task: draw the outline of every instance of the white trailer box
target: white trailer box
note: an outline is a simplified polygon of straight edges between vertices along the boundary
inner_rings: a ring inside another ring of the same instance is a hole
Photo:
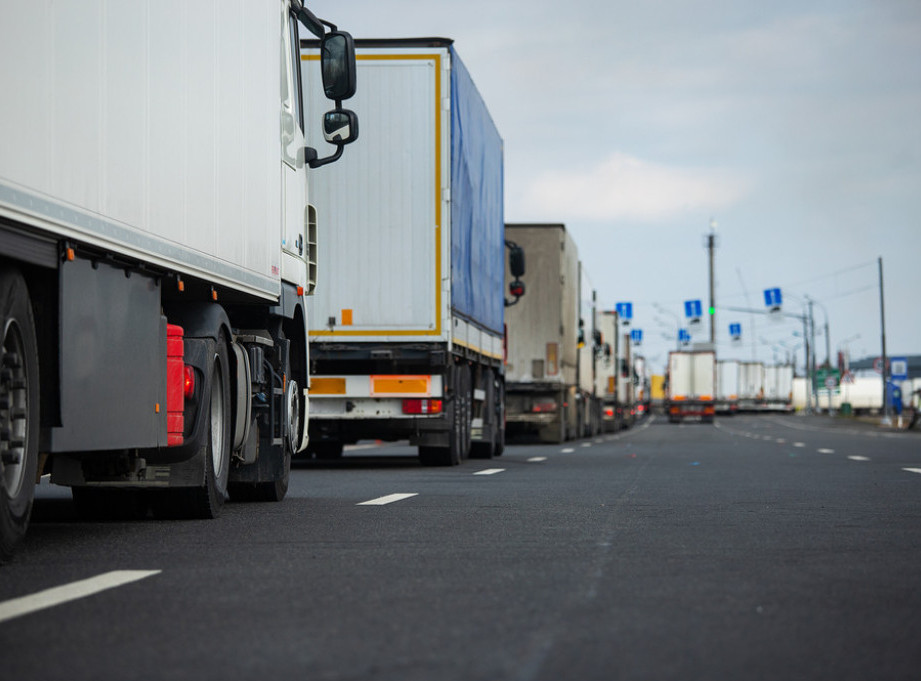
[[[52,462],[52,482],[72,486],[77,509],[95,514],[144,486],[158,509],[173,514],[214,517],[225,496],[281,498],[287,486],[290,454],[306,446],[307,326],[306,297],[312,285],[307,273],[317,254],[308,247],[316,227],[308,204],[298,45],[301,20],[320,36],[324,27],[298,3],[281,0],[239,3],[219,10],[213,3],[168,3],[149,1],[41,2],[6,0],[0,8],[0,250],[0,297],[16,301],[0,324],[17,357],[15,398],[28,404],[20,423],[24,438],[2,457],[20,462],[4,476],[9,483],[0,526],[24,531],[40,449]],[[6,529],[0,537],[0,560],[8,553]],[[339,63],[339,73],[354,73],[354,65]],[[348,48],[348,35],[336,34],[341,47]]]
[[[362,86],[354,105],[362,114],[362,144],[331,172],[312,176],[311,189],[320,217],[330,214],[329,227],[319,235],[319,250],[322,261],[309,331],[314,372],[311,382],[311,446],[318,457],[340,457],[344,444],[367,438],[390,440],[407,438],[418,447],[422,463],[454,465],[469,455],[489,457],[502,452],[504,375],[503,357],[504,295],[503,143],[487,108],[450,39],[421,39],[356,41],[358,76]],[[306,64],[320,58],[316,44],[304,43],[301,57]],[[305,106],[309,111],[319,106],[317,93]]]
[[[715,412],[716,376],[716,359],[714,351],[673,351],[669,353],[668,376],[667,380],[668,392],[668,412],[670,422],[679,422],[687,416],[699,417],[706,422],[712,422]]]
[[[507,224],[505,237],[522,247],[528,260],[527,293],[517,304],[508,308],[506,318],[508,330],[507,385],[507,423],[510,431],[536,431],[545,441],[560,442],[575,435],[578,422],[575,397],[577,386],[579,300],[579,263],[576,245],[563,224]]]
[[[775,365],[764,367],[764,403],[766,408],[770,410],[790,411],[793,407],[793,384],[794,370],[792,365]]]
[[[764,394],[764,364],[760,362],[739,362],[739,411],[754,410],[762,409]]]
[[[716,409],[717,413],[732,414],[738,410],[739,388],[739,362],[735,360],[719,360],[717,364],[717,382]]]

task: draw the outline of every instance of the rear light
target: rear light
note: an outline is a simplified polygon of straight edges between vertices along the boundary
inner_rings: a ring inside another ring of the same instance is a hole
[[[551,413],[556,412],[558,407],[556,403],[551,401],[552,402],[543,402],[534,404],[531,409],[532,413]]]
[[[190,399],[194,396],[195,386],[195,375],[193,367],[190,365],[185,365],[184,368],[183,391],[185,399]]]
[[[443,409],[443,401],[440,399],[403,399],[403,414],[415,415],[438,414],[442,413]]]
[[[613,417],[614,415],[614,409],[609,407],[610,408],[605,408],[604,412],[606,417]]]

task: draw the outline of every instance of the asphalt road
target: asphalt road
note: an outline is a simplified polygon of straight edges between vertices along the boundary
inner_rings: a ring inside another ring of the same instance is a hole
[[[218,521],[78,522],[66,490],[42,484],[30,533],[13,563],[0,569],[0,676],[5,679],[228,679],[393,680],[794,679],[921,679],[921,434],[881,432],[871,426],[842,426],[818,417],[757,415],[718,419],[715,425],[671,425],[656,417],[627,432],[555,446],[510,446],[503,457],[445,469],[420,467],[407,446],[352,449],[340,463],[302,462],[293,472],[289,496],[282,504],[228,505]],[[49,606],[12,617],[13,607],[36,608],[33,594],[64,585],[68,589],[49,593]]]

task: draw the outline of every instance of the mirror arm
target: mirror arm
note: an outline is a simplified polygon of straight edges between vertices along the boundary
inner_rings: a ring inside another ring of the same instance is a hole
[[[311,147],[305,147],[305,163],[312,169],[320,167],[338,160],[342,156],[344,144],[337,144],[335,153],[324,158],[318,158],[318,154],[317,150]]]

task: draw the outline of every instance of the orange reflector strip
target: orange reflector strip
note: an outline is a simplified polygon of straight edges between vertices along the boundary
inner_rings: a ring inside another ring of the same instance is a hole
[[[72,248],[67,248],[66,255],[68,261],[74,261],[75,259],[75,250]]]
[[[155,403],[155,413],[159,414],[160,412],[160,405],[159,403]]]
[[[177,284],[178,286],[178,290],[181,292],[185,291],[184,290],[184,282],[180,279]]]
[[[342,326],[349,326],[353,324],[353,309],[342,309],[341,312]]]
[[[346,391],[346,378],[311,378],[309,392],[311,394],[339,395],[344,395]]]
[[[672,400],[677,401],[682,401],[686,399],[686,397],[682,395],[678,395],[680,396],[676,396],[672,397]]]
[[[371,376],[371,396],[412,394],[427,395],[431,393],[431,377],[426,375],[415,376],[411,375],[404,376]]]
[[[711,401],[713,400],[712,396],[708,395],[704,395],[699,398],[703,401]]]
[[[297,295],[301,298],[304,294],[304,287],[299,285],[298,287],[297,285]]]

